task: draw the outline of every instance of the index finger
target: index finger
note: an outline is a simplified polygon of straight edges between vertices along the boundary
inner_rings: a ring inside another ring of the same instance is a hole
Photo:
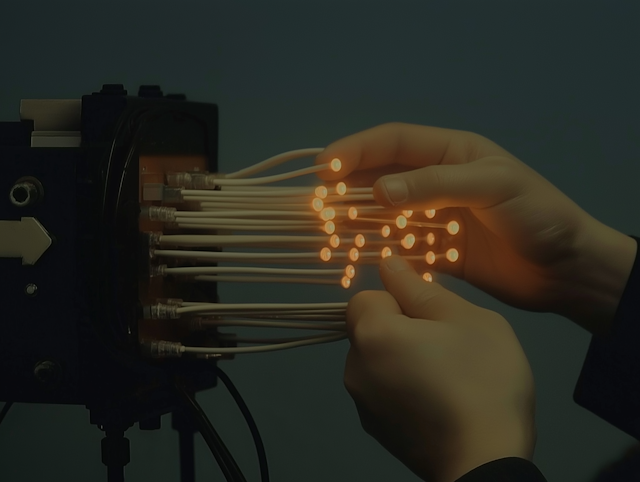
[[[325,164],[336,158],[341,159],[342,167],[338,173],[329,170],[318,173],[319,177],[324,180],[340,179],[357,170],[378,168],[393,164],[416,168],[440,164],[461,164],[492,155],[505,156],[516,159],[510,153],[485,137],[469,131],[394,122],[380,125],[340,139],[327,146],[316,158],[315,164]]]

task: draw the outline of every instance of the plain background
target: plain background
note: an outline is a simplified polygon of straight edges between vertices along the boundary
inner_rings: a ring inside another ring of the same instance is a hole
[[[638,177],[640,143],[639,4],[636,0],[614,1],[356,1],[236,2],[194,1],[64,2],[3,0],[0,12],[0,120],[17,120],[21,98],[76,98],[100,89],[102,83],[123,83],[133,95],[140,84],[159,84],[165,92],[186,93],[189,99],[219,104],[220,110],[220,170],[231,171],[289,149],[324,146],[342,137],[385,122],[397,121],[474,131],[494,140],[550,180],[592,215],[622,232],[640,234]],[[348,343],[344,342],[277,353],[240,356],[221,365],[236,383],[253,412],[264,437],[273,481],[414,481],[418,479],[362,430],[355,408],[341,382]],[[600,466],[618,457],[633,440],[572,402],[572,393],[591,336],[558,315],[527,313],[512,309],[457,280],[439,278],[445,285],[477,304],[500,312],[512,323],[531,362],[537,383],[539,440],[534,460],[550,481],[588,481]],[[46,480],[85,481],[107,480],[100,458],[101,431],[90,425],[85,407],[16,404],[0,429],[0,481],[15,482]],[[136,426],[127,432],[132,444],[132,462],[125,468],[128,482],[171,482],[179,480],[177,438],[165,416],[160,432],[140,432]],[[259,480],[254,448],[242,418],[222,386],[198,397],[251,482]],[[219,287],[222,301],[348,300],[348,291],[228,285]],[[197,438],[197,480],[223,480],[203,441]],[[356,288],[381,289],[375,269]]]

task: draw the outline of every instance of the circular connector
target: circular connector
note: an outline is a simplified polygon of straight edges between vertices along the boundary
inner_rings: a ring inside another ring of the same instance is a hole
[[[43,191],[41,183],[36,178],[22,178],[15,182],[10,191],[9,196],[10,202],[17,207],[23,207],[32,206],[39,202],[43,196]]]

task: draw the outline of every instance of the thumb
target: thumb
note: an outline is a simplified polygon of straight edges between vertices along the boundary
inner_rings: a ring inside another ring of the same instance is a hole
[[[394,255],[383,259],[380,264],[380,275],[386,289],[395,299],[404,314],[412,318],[420,318],[439,321],[446,320],[456,317],[467,309],[471,304],[462,298],[447,290],[437,283],[424,281],[402,257]]]
[[[374,196],[377,202],[384,206],[428,207],[434,209],[449,207],[460,207],[483,208],[493,206],[516,196],[522,189],[524,178],[522,168],[514,160],[502,157],[493,156],[480,159],[471,163],[450,165],[436,165],[382,177],[374,184]]]

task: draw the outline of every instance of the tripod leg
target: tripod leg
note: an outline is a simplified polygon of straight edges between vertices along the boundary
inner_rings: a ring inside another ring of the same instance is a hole
[[[107,466],[108,482],[124,482],[124,467],[130,462],[130,447],[129,440],[125,438],[123,430],[113,430],[105,429],[105,438],[101,440],[102,458],[102,462]]]
[[[195,463],[194,440],[194,435],[197,430],[193,426],[191,422],[182,410],[176,410],[172,412],[172,427],[179,432],[180,468],[181,482],[195,482]]]

